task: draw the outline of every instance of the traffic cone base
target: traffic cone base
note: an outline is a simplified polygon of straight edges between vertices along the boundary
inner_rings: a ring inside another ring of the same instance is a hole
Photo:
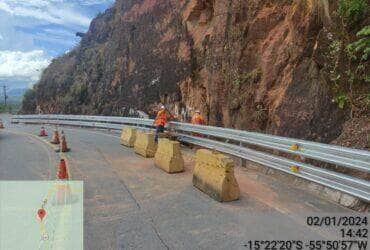
[[[60,151],[63,152],[67,152],[71,150],[67,147],[67,145],[66,138],[63,132],[62,133],[60,147]]]
[[[41,137],[46,137],[47,135],[47,134],[44,127],[41,127],[39,135]]]
[[[70,152],[70,148],[67,148],[63,150],[59,149],[58,152],[64,152],[62,153]]]
[[[66,163],[64,159],[61,159],[59,165],[57,173],[57,178],[60,180],[67,180],[68,178],[68,172]]]
[[[53,136],[52,141],[51,139],[50,143],[55,144],[59,144],[60,143],[59,134],[57,130],[55,130]]]

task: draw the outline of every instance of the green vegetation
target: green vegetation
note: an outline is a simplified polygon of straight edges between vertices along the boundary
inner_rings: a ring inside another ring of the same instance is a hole
[[[341,93],[337,95],[334,99],[334,100],[338,105],[339,108],[343,109],[348,98],[346,94],[345,93]]]
[[[76,103],[79,105],[83,104],[86,100],[88,96],[88,89],[87,85],[83,84],[75,84],[70,87],[70,91],[66,93],[67,94],[63,97],[63,101],[64,105],[70,105],[74,103]]]
[[[369,109],[369,105],[370,101],[369,97],[370,69],[369,63],[370,51],[370,25],[364,25],[364,21],[369,13],[369,6],[366,0],[341,0],[338,2],[337,17],[341,22],[336,22],[336,26],[333,30],[334,37],[329,47],[329,51],[328,58],[330,62],[328,66],[330,79],[333,85],[333,89],[336,93],[333,101],[338,104],[338,107],[342,109],[347,108],[351,109],[351,116],[365,112]]]
[[[234,84],[232,85],[238,88],[243,85],[249,83],[247,84],[257,83],[261,80],[262,74],[262,72],[260,68],[256,68],[251,71],[247,72],[237,72],[237,70],[226,71],[225,69],[224,74],[223,72],[225,82],[230,83]]]
[[[0,113],[7,113],[18,112],[20,109],[21,104],[19,103],[10,103],[9,105],[8,103],[6,107],[4,104],[0,104]]]
[[[24,95],[23,97],[22,104],[22,110],[27,113],[27,112],[34,113],[36,109],[36,91],[33,89],[28,89]]]
[[[262,72],[260,68],[256,68],[249,72],[246,72],[242,73],[238,76],[237,81],[239,81],[241,83],[249,82],[252,83],[258,83],[260,81],[262,74]]]
[[[361,29],[357,34],[358,40],[352,43],[347,46],[347,52],[351,58],[355,61],[360,61],[365,62],[369,60],[370,54],[370,25],[368,25]],[[369,81],[370,79],[369,78],[365,79],[365,80]]]
[[[343,24],[346,28],[352,28],[357,25],[362,21],[365,16],[368,7],[367,0],[339,0],[338,13],[342,20]]]

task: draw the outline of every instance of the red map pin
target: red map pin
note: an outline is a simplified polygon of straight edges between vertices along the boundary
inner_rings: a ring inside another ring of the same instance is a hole
[[[42,207],[41,209],[39,209],[37,213],[39,218],[42,220],[43,220],[44,216],[45,218],[46,212]]]

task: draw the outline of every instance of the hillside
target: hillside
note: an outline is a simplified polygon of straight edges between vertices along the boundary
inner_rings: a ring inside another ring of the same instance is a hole
[[[159,103],[165,103],[174,114],[200,109],[207,119],[208,124],[265,132],[287,136],[329,142],[360,147],[368,147],[370,90],[369,77],[366,72],[370,72],[369,61],[359,55],[363,51],[355,50],[356,59],[347,54],[347,45],[359,39],[355,34],[370,23],[366,1],[354,0],[335,1],[321,0],[283,0],[279,1],[261,0],[242,1],[238,0],[188,0],[184,1],[166,0],[117,0],[113,7],[95,18],[79,46],[60,58],[54,59],[32,91],[26,94],[23,105],[23,113],[37,112],[118,115],[126,115],[130,107],[153,114]],[[354,2],[363,4],[353,12],[350,5]]]

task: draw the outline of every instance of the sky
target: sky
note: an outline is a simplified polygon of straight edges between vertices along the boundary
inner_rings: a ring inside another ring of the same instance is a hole
[[[37,82],[43,69],[48,66],[52,58],[56,57],[65,53],[78,44],[80,38],[75,36],[76,32],[86,32],[92,19],[99,13],[103,12],[113,4],[114,0],[0,0],[0,86],[7,85],[9,90],[30,87]]]

